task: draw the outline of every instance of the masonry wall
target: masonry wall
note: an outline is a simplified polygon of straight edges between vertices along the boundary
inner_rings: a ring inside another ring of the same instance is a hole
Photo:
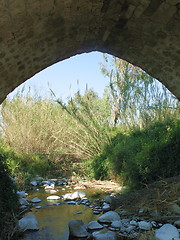
[[[166,85],[172,93],[174,93],[180,100],[180,1],[174,0],[14,0],[1,0],[0,6],[0,103],[4,99],[9,92],[36,73],[53,64],[74,55],[85,52],[96,51],[106,52],[127,60],[132,63],[139,66],[143,69]]]

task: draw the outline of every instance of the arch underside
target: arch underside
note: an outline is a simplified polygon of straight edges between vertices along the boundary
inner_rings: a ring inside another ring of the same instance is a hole
[[[8,93],[38,72],[55,63],[80,53],[95,51],[106,52],[126,60],[140,67],[148,73],[160,81],[175,95],[180,99],[180,2],[176,0],[79,0],[27,0],[5,1],[0,2],[0,99],[1,103]]]

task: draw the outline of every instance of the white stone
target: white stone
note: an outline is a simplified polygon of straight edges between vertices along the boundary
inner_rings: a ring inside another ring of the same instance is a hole
[[[155,231],[155,237],[159,240],[171,240],[176,238],[179,239],[179,233],[177,229],[177,228],[170,224],[166,224],[164,225],[160,228],[156,230]]]
[[[53,190],[55,188],[55,184],[52,183],[51,185],[46,185],[44,189],[47,190],[48,189]]]
[[[91,230],[103,229],[103,226],[96,221],[92,221],[88,223],[87,227],[90,231]]]
[[[42,200],[37,197],[34,198],[30,201],[33,203],[38,203],[42,201]]]
[[[105,213],[97,219],[99,220],[97,221],[101,222],[105,222],[104,223],[108,222],[112,223],[110,222],[116,221],[120,221],[121,220],[120,217],[116,212],[112,211],[109,211]]]
[[[152,226],[150,222],[145,221],[141,221],[137,223],[139,224],[138,225],[140,229],[145,230],[150,230]]]
[[[79,237],[83,238],[88,236],[88,231],[87,233],[86,227],[82,220],[71,220],[68,225],[69,229],[69,233],[71,237],[77,237],[81,238]]]
[[[52,195],[48,197],[47,196],[47,200],[59,200],[60,198],[60,197],[56,195]]]
[[[94,232],[92,233],[93,237],[94,240],[117,240],[117,234],[115,232],[109,231],[105,233],[104,233],[100,231],[101,232]]]
[[[111,226],[112,227],[117,228],[121,228],[122,226],[122,222],[120,221],[112,221]]]
[[[31,214],[29,214],[18,221],[18,226],[19,230],[25,232],[23,231],[30,230],[39,230],[38,223],[36,219],[35,215]]]

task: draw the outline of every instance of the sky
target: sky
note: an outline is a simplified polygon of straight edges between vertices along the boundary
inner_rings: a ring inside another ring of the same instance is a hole
[[[105,86],[107,86],[109,81],[107,77],[104,77],[100,70],[100,62],[103,62],[103,57],[102,53],[98,52],[93,52],[91,53],[86,53],[75,56],[65,60],[53,65],[38,73],[14,90],[9,96],[12,97],[20,90],[25,86],[26,91],[30,87],[32,91],[36,90],[38,96],[43,97],[50,97],[50,88],[54,92],[57,98],[62,98],[64,101],[67,97],[71,96],[79,90],[82,95],[86,88],[86,84],[88,85],[88,89],[92,89],[102,97]]]

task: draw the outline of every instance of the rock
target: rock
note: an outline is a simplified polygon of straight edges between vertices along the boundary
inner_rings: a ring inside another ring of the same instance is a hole
[[[112,211],[109,211],[103,214],[103,215],[98,218],[98,222],[106,223],[110,223],[114,221],[120,221],[121,220],[120,217],[116,212]]]
[[[36,219],[35,215],[31,214],[29,214],[18,221],[18,226],[19,230],[23,232],[27,230],[39,230],[38,223]]]
[[[130,221],[130,225],[134,226],[138,226],[138,224],[135,220],[131,220],[133,221]]]
[[[56,179],[50,179],[51,182],[57,182],[59,180],[55,178]]]
[[[137,227],[133,226],[128,226],[125,231],[128,233],[129,233],[135,229]]]
[[[20,198],[19,201],[20,205],[25,205],[25,206],[29,205],[29,202],[24,198]]]
[[[92,221],[88,223],[87,228],[87,229],[92,230],[96,230],[103,229],[103,226],[96,221]]]
[[[177,228],[170,224],[166,224],[164,225],[160,228],[156,230],[155,231],[155,237],[159,240],[171,240],[176,238],[179,239],[179,233],[177,229]]]
[[[82,199],[87,195],[85,193],[81,192],[77,192],[79,191],[73,193],[69,193],[62,195],[62,196],[64,200],[71,200]]]
[[[90,202],[89,201],[88,199],[83,199],[85,200],[81,200],[80,203],[81,204],[85,205]]]
[[[122,222],[120,221],[112,221],[111,226],[111,227],[116,228],[121,228],[122,226]]]
[[[37,197],[34,198],[30,201],[33,203],[38,203],[42,201],[43,200],[41,200]]]
[[[101,232],[94,232],[92,233],[93,237],[94,240],[117,240],[118,238],[117,239],[117,234],[116,233],[111,231],[107,231],[106,233],[99,231]]]
[[[74,201],[68,201],[67,203],[70,205],[76,205],[76,202]]]
[[[80,237],[84,238],[88,236],[88,231],[87,233],[86,227],[82,220],[71,220],[68,225],[69,229],[69,233],[70,237],[77,237],[81,238]]]
[[[37,186],[38,184],[36,180],[31,180],[30,183],[32,186]]]
[[[42,206],[37,206],[34,208],[38,209],[42,208]]]
[[[173,205],[170,205],[169,210],[172,212],[176,214],[180,214],[180,209],[179,205],[175,204],[171,204]]]
[[[103,212],[106,212],[110,210],[111,209],[110,204],[104,203],[102,209]]]
[[[180,220],[179,220],[175,222],[174,221],[174,226],[178,228],[180,228]]]
[[[42,185],[51,185],[51,182],[48,180],[44,181],[42,181]]]
[[[141,230],[150,230],[152,226],[150,222],[142,221],[141,221],[137,223],[139,224],[138,225]]]
[[[47,190],[47,189],[52,190],[55,188],[55,184],[53,183],[49,185],[46,185],[44,189]]]
[[[50,188],[49,193],[52,194],[57,193],[57,190],[51,189]]]
[[[17,194],[21,197],[26,198],[26,194],[25,191],[17,191]]]
[[[36,177],[32,180],[34,180],[39,184],[43,181],[43,177]]]
[[[61,198],[59,196],[55,195],[50,195],[52,196],[48,196],[47,199],[48,200],[59,200]]]
[[[116,198],[109,196],[105,198],[104,197],[104,201],[109,204],[113,203],[111,202]]]

